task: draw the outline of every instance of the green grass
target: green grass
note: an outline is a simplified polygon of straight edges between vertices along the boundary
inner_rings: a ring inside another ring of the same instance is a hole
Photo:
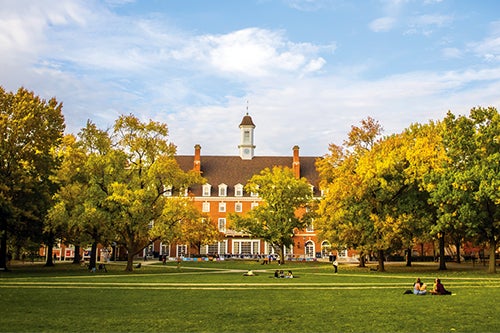
[[[401,264],[389,264],[384,274],[353,266],[341,265],[338,274],[333,273],[331,265],[324,263],[289,263],[280,267],[275,263],[264,266],[255,262],[226,261],[222,262],[186,262],[178,269],[175,263],[145,265],[131,273],[125,272],[122,264],[108,264],[108,273],[98,272],[93,274],[78,266],[59,263],[50,269],[37,264],[12,266],[11,272],[0,272],[0,331],[8,332],[275,332],[500,332],[499,300],[500,292],[500,275],[487,274],[481,265],[448,265],[449,269],[443,272],[437,271],[437,264],[415,264],[410,269]],[[427,296],[404,295],[404,290],[410,289],[417,275],[430,285],[435,277],[440,277],[447,288],[453,291],[453,296]],[[290,279],[273,279],[272,274],[275,269],[291,269],[298,278]],[[248,268],[259,274],[252,277],[242,276]]]

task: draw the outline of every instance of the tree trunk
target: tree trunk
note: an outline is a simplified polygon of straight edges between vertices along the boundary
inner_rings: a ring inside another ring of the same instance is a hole
[[[80,252],[80,246],[76,245],[75,244],[75,248],[74,255],[73,264],[79,264],[81,259]]]
[[[91,270],[95,268],[96,268],[97,249],[97,242],[93,242],[91,246],[91,254],[89,262],[89,269]]]
[[[47,258],[46,262],[44,266],[46,267],[50,267],[54,266],[53,255],[53,245],[51,244],[52,245],[47,245]]]
[[[410,247],[408,247],[406,251],[407,252],[406,259],[406,265],[407,267],[411,267],[412,265],[412,248]]]
[[[378,271],[381,272],[385,272],[385,268],[384,263],[385,259],[384,256],[384,250],[378,250]]]
[[[279,263],[281,264],[285,264],[284,245],[280,245],[279,250],[278,250],[280,258]]]
[[[439,237],[438,235],[439,247],[439,270],[446,270],[445,253],[445,240],[444,233],[442,233]]]
[[[457,240],[455,243],[457,259],[457,263],[461,264],[461,259],[460,248],[461,244],[460,240]]]
[[[125,269],[125,271],[133,272],[133,260],[135,255],[129,251],[127,255],[127,265]]]
[[[494,239],[491,239],[489,243],[489,258],[488,273],[496,273],[496,252],[495,254],[496,247],[496,243]]]
[[[362,268],[366,267],[366,263],[365,256],[364,252],[360,252],[360,259],[358,267]]]
[[[7,271],[7,232],[4,228],[2,231],[2,235],[0,241],[0,271]]]

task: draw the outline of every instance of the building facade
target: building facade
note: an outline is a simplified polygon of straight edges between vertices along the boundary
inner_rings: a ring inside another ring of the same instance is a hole
[[[252,258],[274,254],[272,247],[264,241],[238,232],[232,229],[228,216],[231,213],[244,214],[261,203],[261,199],[254,193],[247,193],[244,189],[247,182],[255,175],[265,168],[271,169],[275,166],[290,167],[297,178],[305,177],[311,186],[315,198],[319,200],[321,193],[319,186],[319,176],[316,170],[315,163],[318,157],[300,156],[298,146],[293,146],[291,156],[259,156],[255,155],[254,132],[256,127],[251,117],[246,113],[239,126],[240,130],[240,141],[238,147],[239,155],[231,156],[202,156],[201,145],[195,145],[193,155],[177,155],[176,159],[181,168],[185,171],[195,169],[207,180],[206,184],[193,186],[188,190],[198,210],[209,216],[211,221],[216,224],[220,232],[224,233],[224,239],[214,244],[203,246],[200,250],[200,254],[220,258],[225,257]],[[313,224],[306,229],[297,231],[294,235],[294,247],[285,250],[288,259],[301,260],[312,260],[323,257],[327,259],[330,251],[328,242],[318,239]],[[191,256],[189,245],[178,244],[164,249],[169,257]]]

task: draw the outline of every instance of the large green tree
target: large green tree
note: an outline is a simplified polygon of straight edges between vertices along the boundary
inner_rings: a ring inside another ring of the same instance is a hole
[[[469,115],[456,116],[449,112],[443,122],[443,129],[442,134],[448,160],[444,171],[435,177],[436,188],[431,193],[431,200],[438,209],[439,215],[437,227],[443,232],[459,231],[467,237],[473,237],[479,242],[483,242],[488,244],[490,260],[488,272],[496,272],[495,257],[500,231],[500,212],[499,208],[500,200],[500,117],[498,111],[494,108],[484,108],[478,107],[471,110]]]
[[[380,138],[381,128],[375,120],[368,118],[358,127],[353,127],[343,147],[330,145],[330,154],[318,163],[318,168],[326,194],[319,205],[317,226],[322,235],[338,247],[348,247],[358,249],[361,257],[360,266],[364,265],[364,253],[376,251],[379,262],[379,270],[384,271],[384,259],[386,251],[406,249],[408,256],[407,265],[411,265],[411,250],[416,241],[426,233],[426,228],[432,220],[432,212],[429,208],[427,193],[420,191],[420,187],[409,159],[415,142],[414,137],[409,131]]]
[[[321,186],[325,191],[325,195],[320,202],[316,213],[317,217],[315,225],[321,236],[328,239],[333,246],[339,249],[346,248],[354,248],[360,252],[360,267],[365,265],[364,259],[366,254],[372,252],[375,242],[375,236],[374,224],[370,217],[370,208],[367,201],[361,199],[364,195],[364,188],[363,177],[357,171],[360,159],[368,153],[380,137],[382,130],[381,125],[371,117],[361,121],[361,126],[353,126],[342,146],[334,144],[329,145],[329,153],[322,159],[318,160],[317,167],[320,177]]]
[[[230,214],[229,218],[234,229],[262,239],[266,241],[279,253],[281,262],[285,261],[284,248],[293,245],[293,238],[294,230],[299,229],[304,229],[309,222],[304,213],[305,209],[312,199],[312,191],[310,186],[305,178],[296,178],[290,168],[282,167],[273,167],[272,170],[267,168],[251,178],[245,187],[245,190],[250,193],[257,193],[262,200],[261,204],[250,211],[245,215]]]
[[[170,204],[178,199],[165,195],[172,190],[180,196],[185,196],[190,185],[204,181],[195,171],[183,172],[177,164],[174,157],[176,147],[168,141],[168,130],[167,125],[152,121],[143,123],[134,116],[119,116],[108,141],[104,135],[95,145],[107,148],[90,156],[87,165],[90,178],[90,196],[88,203],[98,211],[106,213],[105,224],[110,232],[114,232],[114,241],[126,250],[128,256],[126,270],[133,271],[133,258],[151,243],[165,236],[158,232],[168,230],[167,226],[182,220],[179,215],[185,215],[187,206]],[[86,142],[92,142],[91,135],[83,133]],[[174,210],[178,215],[172,216]]]
[[[58,161],[53,151],[59,144],[63,135],[64,127],[64,119],[62,113],[62,105],[54,97],[47,101],[37,96],[32,92],[21,87],[16,93],[7,92],[0,86],[0,154],[1,158],[0,169],[0,269],[6,269],[7,246],[9,237],[21,240],[31,237],[40,236],[43,226],[43,219],[50,204],[50,199],[55,189],[51,177],[58,165]]]

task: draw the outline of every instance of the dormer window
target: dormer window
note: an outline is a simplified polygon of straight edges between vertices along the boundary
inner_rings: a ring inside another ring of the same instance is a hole
[[[210,196],[211,194],[211,185],[209,184],[204,184],[202,188],[202,196]]]
[[[225,184],[220,184],[218,190],[218,192],[220,197],[224,197],[227,196],[227,185]]]
[[[235,185],[235,196],[238,197],[242,197],[243,195],[243,186],[242,184],[239,184]]]

